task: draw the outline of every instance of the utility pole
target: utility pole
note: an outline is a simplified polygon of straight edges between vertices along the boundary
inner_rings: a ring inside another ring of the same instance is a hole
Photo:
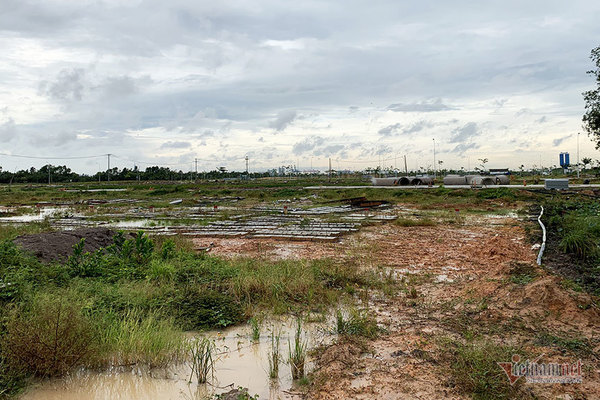
[[[433,138],[433,164],[434,180],[436,177],[436,155],[435,142],[435,138]]]
[[[110,181],[110,159],[111,153],[107,154],[107,181],[111,182]]]

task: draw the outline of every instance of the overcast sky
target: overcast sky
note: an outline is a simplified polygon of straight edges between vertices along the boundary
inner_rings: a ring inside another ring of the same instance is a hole
[[[325,167],[330,156],[334,167],[356,169],[380,164],[392,166],[406,153],[409,169],[433,165],[433,141],[444,167],[476,167],[479,158],[489,158],[488,167],[510,167],[557,164],[559,151],[569,151],[574,161],[584,108],[581,92],[592,88],[590,50],[600,44],[600,1],[505,0],[501,1],[330,1],[74,0],[0,0],[0,153],[45,157],[79,157],[113,153],[112,166],[159,164],[189,171],[197,157],[199,171],[220,166],[242,171],[246,154],[254,171],[283,165],[298,164],[300,168]],[[26,159],[0,156],[0,165],[5,169],[65,163],[81,173],[106,169],[106,157],[74,160]],[[580,137],[581,156],[600,157],[584,133]]]

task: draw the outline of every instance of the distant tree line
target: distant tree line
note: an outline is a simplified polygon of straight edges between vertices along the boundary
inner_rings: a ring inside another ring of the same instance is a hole
[[[154,181],[158,180],[165,181],[177,181],[201,179],[213,179],[236,178],[245,177],[245,173],[221,171],[215,170],[207,172],[185,172],[181,170],[174,170],[167,167],[152,166],[142,170],[135,167],[132,169],[126,168],[120,169],[116,167],[106,171],[96,173],[92,175],[76,173],[66,166],[45,165],[38,169],[31,167],[32,168],[12,172],[4,170],[0,166],[0,183],[6,184],[15,183],[54,183],[77,182],[108,181],[109,177],[111,181]],[[253,178],[268,176],[268,173],[250,173],[248,177]]]

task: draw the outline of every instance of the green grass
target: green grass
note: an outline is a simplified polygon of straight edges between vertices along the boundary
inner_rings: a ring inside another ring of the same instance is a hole
[[[154,312],[145,312],[135,309],[129,309],[121,319],[113,316],[112,321],[106,322],[110,317],[104,317],[103,325],[98,324],[96,336],[100,343],[99,363],[106,365],[147,365],[152,368],[157,367],[164,367],[182,361],[185,356],[185,348],[186,340],[181,330],[177,328],[173,318],[166,317]]]
[[[273,331],[271,337],[271,345],[269,355],[269,375],[270,379],[278,379],[279,375],[279,367],[281,360],[280,347],[280,343],[281,331]]]
[[[249,322],[251,329],[251,337],[252,341],[257,342],[260,340],[261,321],[257,317],[254,317],[250,318]]]
[[[288,343],[289,347],[289,352],[288,361],[290,365],[292,377],[295,380],[304,378],[305,374],[305,364],[307,355],[308,345],[306,339],[303,338],[302,322],[300,318],[297,321],[297,323],[293,341]]]
[[[490,341],[479,341],[463,343],[450,339],[445,339],[440,342],[440,351],[444,356],[450,377],[450,384],[456,388],[460,393],[470,396],[474,399],[488,400],[522,398],[528,398],[525,392],[520,390],[522,380],[517,381],[512,387],[505,373],[496,362],[510,362],[513,354],[519,354],[518,350],[509,346],[500,345]]]
[[[542,332],[537,336],[535,341],[537,345],[553,347],[561,350],[565,350],[580,356],[585,356],[593,353],[592,346],[586,338],[576,337],[571,338],[555,335],[548,332]]]
[[[188,351],[192,366],[189,381],[190,383],[192,380],[192,376],[196,375],[196,380],[198,384],[204,384],[214,377],[214,358],[217,351],[214,340],[204,337],[197,337],[192,339],[188,345]]]
[[[338,310],[336,314],[336,327],[335,332],[340,335],[361,337],[371,339],[377,338],[382,331],[373,316],[369,314],[367,310],[360,311],[353,308],[346,317],[342,311]]]
[[[3,365],[10,365],[0,372],[1,389],[15,393],[26,384],[28,376],[61,376],[79,367],[105,367],[119,365],[167,366],[190,357],[183,331],[220,328],[246,321],[265,310],[276,313],[324,311],[354,290],[365,288],[379,289],[385,285],[375,272],[363,272],[360,263],[340,263],[329,260],[268,261],[247,258],[227,259],[195,253],[187,243],[162,238],[154,239],[140,233],[134,238],[118,234],[109,248],[91,254],[84,252],[81,243],[75,246],[71,257],[64,263],[43,264],[8,241],[0,242],[0,348]],[[306,345],[300,330],[290,347],[290,360],[298,377],[303,376]],[[260,327],[255,316],[253,337],[260,337]],[[34,354],[44,357],[44,362],[34,361]]]
[[[520,285],[525,285],[529,283],[535,279],[538,274],[535,267],[531,263],[515,262],[511,264],[510,274],[510,278],[511,282]]]
[[[427,226],[433,226],[437,225],[437,222],[429,218],[418,218],[414,219],[410,218],[399,218],[394,221],[395,225],[404,227]]]

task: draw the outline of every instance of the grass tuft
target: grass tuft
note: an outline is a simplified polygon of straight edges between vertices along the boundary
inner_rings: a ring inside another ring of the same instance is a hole
[[[270,379],[278,379],[279,375],[279,365],[281,360],[280,349],[280,342],[281,332],[277,331],[277,332],[274,331],[271,336],[271,348],[269,354],[269,375]]]
[[[450,339],[441,341],[441,346],[447,362],[450,367],[448,370],[451,376],[451,383],[463,394],[470,395],[473,399],[488,400],[522,398],[527,398],[525,394],[520,391],[521,379],[511,386],[505,373],[496,362],[510,362],[513,354],[517,354],[517,350],[511,347],[497,344],[490,341],[484,341],[470,342],[465,344]]]
[[[203,384],[208,382],[209,378],[212,379],[214,372],[214,356],[216,352],[216,347],[214,341],[205,337],[197,337],[191,341],[189,345],[189,355],[191,359],[192,368],[189,380],[191,384],[193,374],[195,375],[198,384]]]
[[[357,336],[372,339],[378,337],[381,332],[381,328],[377,324],[376,320],[364,310],[360,311],[354,309],[349,312],[349,314],[346,319],[339,309],[336,314],[336,333],[340,335]]]
[[[293,346],[292,343],[288,343],[289,347],[289,363],[291,368],[291,372],[293,380],[297,380],[303,378],[305,375],[305,364],[307,353],[307,342],[302,337],[302,324],[301,319],[298,319],[294,337]]]

